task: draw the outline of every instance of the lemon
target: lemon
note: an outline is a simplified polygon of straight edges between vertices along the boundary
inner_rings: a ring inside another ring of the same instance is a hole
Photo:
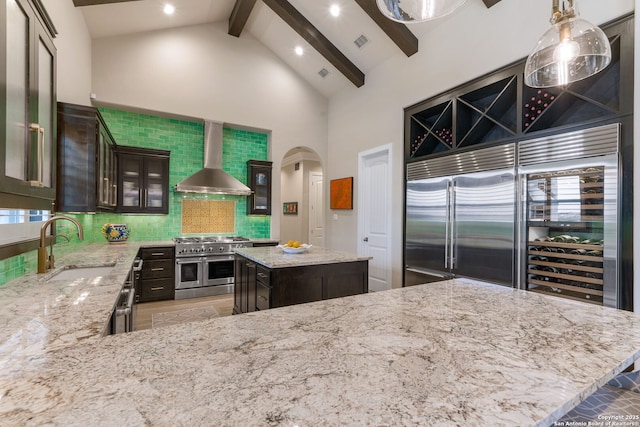
[[[292,240],[290,240],[288,241],[286,246],[290,247],[294,247],[294,241]]]
[[[300,242],[298,241],[294,241],[293,243],[293,247],[295,248],[299,248],[300,246]]]

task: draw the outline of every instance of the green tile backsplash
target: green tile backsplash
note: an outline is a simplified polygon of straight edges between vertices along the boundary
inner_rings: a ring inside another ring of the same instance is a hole
[[[176,193],[173,187],[180,181],[194,173],[203,167],[204,150],[203,141],[203,123],[192,122],[106,108],[99,109],[117,144],[137,147],[170,150],[170,176],[169,215],[120,214],[106,213],[71,215],[79,220],[83,226],[85,234],[85,241],[94,242],[106,242],[100,231],[104,223],[126,223],[131,231],[130,240],[135,241],[168,240],[181,234],[181,204],[184,197],[232,200],[236,201],[236,234],[254,238],[270,238],[270,216],[246,216],[246,197],[240,196],[203,195]],[[245,130],[225,128],[223,134],[223,169],[246,185],[246,161],[250,159],[268,160],[268,135]],[[37,261],[36,252],[32,251],[21,255],[0,261],[0,285],[23,275],[27,271],[35,270]],[[56,254],[72,250],[77,237],[74,225],[59,221],[58,230],[70,236],[76,236],[70,244],[63,242],[56,244]]]

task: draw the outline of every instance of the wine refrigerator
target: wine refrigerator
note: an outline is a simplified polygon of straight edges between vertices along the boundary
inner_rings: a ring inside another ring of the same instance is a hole
[[[518,153],[520,237],[520,287],[530,290],[612,307],[618,307],[618,204],[619,124],[614,124],[555,136],[522,142]]]

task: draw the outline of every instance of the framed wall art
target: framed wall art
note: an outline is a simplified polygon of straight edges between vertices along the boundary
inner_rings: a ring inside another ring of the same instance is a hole
[[[330,181],[330,209],[353,209],[353,177],[348,177]]]
[[[297,215],[298,213],[298,203],[296,202],[287,202],[283,203],[283,214],[286,215]]]

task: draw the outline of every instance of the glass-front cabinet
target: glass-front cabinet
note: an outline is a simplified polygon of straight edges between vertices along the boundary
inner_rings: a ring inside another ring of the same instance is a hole
[[[4,117],[0,124],[0,154],[0,192],[14,204],[18,203],[22,207],[49,209],[55,196],[55,161],[56,51],[52,41],[55,31],[39,0],[6,0],[0,4],[0,16],[4,20],[0,34],[4,55],[1,55],[0,78],[3,82],[0,94]],[[47,23],[46,28],[41,22]]]
[[[247,181],[252,193],[247,199],[247,215],[271,215],[271,186],[272,162],[259,160],[249,160],[247,163]]]
[[[57,131],[57,183],[56,206],[58,211],[67,212],[86,212],[111,211],[115,209],[117,200],[117,164],[114,152],[116,143],[98,110],[92,107],[60,102],[58,106]]]
[[[552,167],[526,174],[525,198],[526,232],[525,275],[527,289],[609,306],[616,306],[617,224],[617,168],[615,157],[611,161],[604,156],[599,163],[596,159],[592,164],[565,165],[557,169]]]
[[[169,164],[170,152],[166,151],[122,146],[117,146],[117,154],[119,167],[117,196],[118,200],[118,211],[124,213],[153,213],[168,214]]]

